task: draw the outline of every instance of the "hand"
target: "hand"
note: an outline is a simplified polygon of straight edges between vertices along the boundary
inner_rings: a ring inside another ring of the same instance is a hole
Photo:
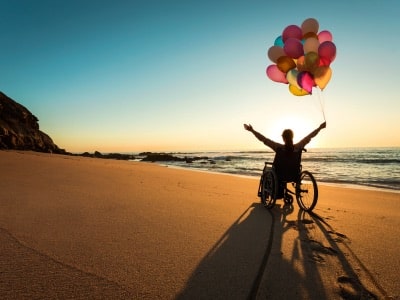
[[[322,123],[319,127],[319,129],[327,128],[326,127],[326,122]]]
[[[244,125],[244,129],[248,131],[253,131],[253,129],[251,125],[250,124],[246,125],[248,124],[242,124]]]

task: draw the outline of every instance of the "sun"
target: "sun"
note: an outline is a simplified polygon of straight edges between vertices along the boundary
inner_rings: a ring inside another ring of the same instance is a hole
[[[297,115],[289,115],[285,116],[276,117],[272,124],[270,122],[268,125],[269,128],[266,131],[271,139],[277,142],[283,142],[281,136],[284,129],[291,129],[294,133],[294,143],[298,142],[307,135],[314,129],[315,125],[308,119],[304,117]]]

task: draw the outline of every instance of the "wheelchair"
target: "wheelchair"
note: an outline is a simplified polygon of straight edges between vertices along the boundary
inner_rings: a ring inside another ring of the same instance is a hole
[[[265,162],[264,168],[260,180],[258,192],[262,204],[269,209],[273,208],[277,199],[283,198],[284,203],[291,205],[295,196],[298,204],[301,209],[308,212],[311,212],[317,204],[318,196],[318,187],[315,179],[311,172],[302,169],[301,160],[301,152],[307,150],[303,149],[302,151],[288,153],[284,151],[279,151],[277,152],[273,163],[269,162]]]

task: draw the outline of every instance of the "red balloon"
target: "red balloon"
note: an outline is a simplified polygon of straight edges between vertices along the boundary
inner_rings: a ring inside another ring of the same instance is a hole
[[[302,39],[302,31],[300,27],[296,25],[288,25],[284,30],[282,34],[282,38],[283,42],[287,42],[285,41],[289,38],[294,38],[300,40]]]
[[[334,43],[330,41],[326,41],[322,43],[321,43],[318,49],[318,54],[322,59],[327,60],[330,62],[331,62],[335,59],[336,55],[336,47]]]
[[[304,54],[303,45],[300,40],[293,38],[288,38],[285,43],[283,48],[286,55],[292,58],[297,58],[303,55]]]

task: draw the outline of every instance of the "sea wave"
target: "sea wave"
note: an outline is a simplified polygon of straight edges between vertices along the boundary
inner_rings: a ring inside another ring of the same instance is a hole
[[[318,181],[322,182],[338,184],[347,184],[396,190],[400,190],[400,148],[367,148],[339,149],[312,149],[303,154],[302,159],[303,169],[309,170],[316,176]],[[188,164],[184,162],[168,162],[167,164],[183,167],[208,171],[241,175],[254,176],[260,176],[264,165],[264,161],[273,162],[274,152],[270,151],[257,151],[192,152],[180,153],[174,153],[174,155],[184,157],[197,156],[205,159]]]

